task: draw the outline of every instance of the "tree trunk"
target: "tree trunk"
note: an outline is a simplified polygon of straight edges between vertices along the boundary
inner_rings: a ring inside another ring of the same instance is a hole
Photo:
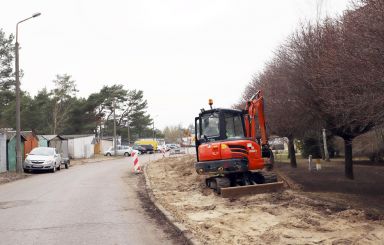
[[[296,168],[297,166],[296,158],[295,154],[294,143],[294,139],[291,137],[289,137],[288,140],[288,149],[290,160],[291,167]]]
[[[345,176],[350,179],[354,179],[353,168],[352,151],[352,139],[344,139],[345,151]]]
[[[52,130],[54,135],[56,134],[57,124],[57,115],[58,113],[56,104],[54,105],[53,118],[53,130]]]

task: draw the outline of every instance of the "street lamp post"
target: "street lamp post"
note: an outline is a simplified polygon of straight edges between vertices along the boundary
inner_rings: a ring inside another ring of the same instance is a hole
[[[128,139],[127,137],[128,141],[128,145],[130,145],[130,131],[129,116],[129,112],[127,112],[127,130],[128,136],[127,134]]]
[[[115,115],[116,103],[114,98],[113,105],[113,126],[114,148],[114,156],[117,156],[117,145],[116,130],[116,113]]]
[[[16,24],[16,32],[15,53],[15,68],[16,90],[16,168],[17,172],[22,172],[23,170],[22,163],[21,146],[20,125],[20,90],[19,69],[19,53],[18,32],[18,25],[23,22],[41,15],[41,13],[36,13],[32,15],[32,16],[20,21]]]

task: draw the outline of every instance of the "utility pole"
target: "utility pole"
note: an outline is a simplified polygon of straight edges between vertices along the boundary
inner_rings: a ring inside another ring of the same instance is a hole
[[[324,153],[325,159],[326,161],[330,161],[328,150],[327,146],[326,131],[325,129],[322,129],[323,142],[324,148]]]
[[[114,129],[113,127],[114,141],[114,156],[117,156],[117,146],[116,131],[116,116],[115,111],[116,103],[114,98],[113,103],[113,116],[114,118],[113,123]]]
[[[32,18],[33,18],[37,17],[41,15],[41,13],[35,13],[30,17],[18,22],[16,25],[16,32],[15,53],[15,68],[16,90],[16,171],[20,173],[23,172],[21,146],[21,138],[20,113],[20,89],[19,68],[19,52],[18,31],[18,25],[23,22]]]
[[[128,145],[130,145],[130,130],[129,117],[129,113],[127,113],[127,130],[128,136],[127,134],[128,138]]]
[[[16,170],[18,173],[22,173],[22,164],[21,145],[21,140],[20,111],[20,90],[19,69],[19,44],[17,40],[17,31],[16,33],[15,54],[15,65],[16,73],[15,71],[16,81]]]

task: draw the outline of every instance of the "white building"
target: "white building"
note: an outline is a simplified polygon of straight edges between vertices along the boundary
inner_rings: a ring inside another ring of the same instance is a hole
[[[0,173],[2,172],[6,172],[7,170],[7,158],[6,149],[7,151],[6,142],[6,134],[1,132],[0,133]]]
[[[68,140],[68,149],[69,157],[73,159],[84,158],[90,158],[94,156],[94,140],[95,136],[93,135],[61,135],[63,138]]]
[[[105,154],[103,153],[109,149],[109,148],[113,146],[113,137],[105,137],[100,140],[100,148],[101,154]]]

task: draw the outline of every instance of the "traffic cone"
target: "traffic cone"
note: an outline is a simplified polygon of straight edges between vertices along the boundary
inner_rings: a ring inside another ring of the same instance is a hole
[[[143,171],[139,163],[139,160],[137,152],[132,152],[131,157],[132,155],[133,163],[133,167],[132,172],[138,174],[138,173],[142,173]]]

